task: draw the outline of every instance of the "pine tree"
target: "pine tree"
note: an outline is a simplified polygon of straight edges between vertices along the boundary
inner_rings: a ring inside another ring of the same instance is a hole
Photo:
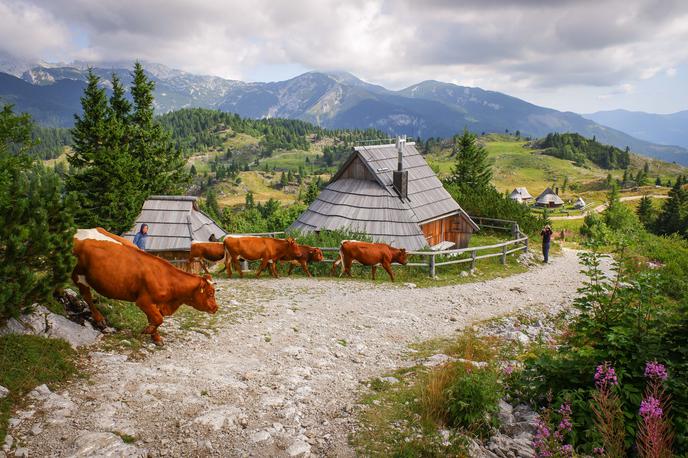
[[[288,185],[288,181],[287,176],[284,171],[281,174],[280,181],[280,185],[283,187],[287,185]]]
[[[254,196],[252,191],[248,191],[245,197],[245,205],[246,209],[251,209],[255,207],[255,205]]]
[[[653,227],[655,218],[655,213],[653,208],[651,198],[646,195],[640,199],[638,208],[636,212],[641,223],[647,228]]]
[[[664,204],[656,222],[655,231],[660,234],[665,235],[676,233],[682,234],[688,237],[688,191],[684,190],[681,185],[678,179],[669,193],[669,198]]]
[[[75,228],[72,216],[75,206],[73,196],[65,193],[58,175],[53,171],[33,162],[27,154],[30,143],[31,121],[28,115],[16,116],[10,106],[5,106],[0,112],[0,219],[4,222],[0,226],[0,321],[11,316],[16,316],[32,303],[46,298],[52,290],[67,280],[72,267],[72,240]]]
[[[215,191],[211,188],[207,192],[205,204],[205,209],[209,216],[215,220],[219,220],[222,213],[219,207],[219,205]]]
[[[662,184],[661,180],[659,176],[657,176],[655,181],[655,185],[658,186],[662,186]]]
[[[188,181],[188,175],[185,170],[183,158],[179,149],[175,148],[171,140],[170,133],[161,126],[154,118],[153,91],[155,86],[154,82],[148,79],[141,64],[136,62],[133,73],[133,82],[130,90],[133,101],[133,111],[131,117],[131,148],[138,165],[139,172],[142,179],[142,191],[145,197],[155,194],[165,194],[179,192]]]
[[[454,138],[453,154],[456,158],[452,173],[447,182],[463,187],[482,189],[489,187],[492,176],[491,166],[488,161],[488,154],[484,147],[477,142],[476,136],[465,129],[462,135]]]
[[[319,188],[318,181],[314,180],[309,184],[305,194],[303,200],[306,205],[309,205],[315,201],[319,193]]]
[[[75,116],[75,125],[71,132],[74,139],[73,152],[68,158],[71,170],[67,178],[66,186],[68,191],[74,192],[78,201],[78,207],[75,217],[77,224],[81,227],[93,227],[100,226],[116,233],[121,233],[131,227],[140,209],[144,198],[139,171],[131,154],[129,141],[129,114],[125,111],[128,103],[123,97],[119,81],[115,81],[115,89],[112,99],[117,109],[112,109],[108,104],[105,92],[99,85],[100,79],[89,69],[88,83],[81,101],[83,114]]]

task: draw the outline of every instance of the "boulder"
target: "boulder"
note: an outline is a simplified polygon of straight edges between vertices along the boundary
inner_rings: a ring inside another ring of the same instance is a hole
[[[45,307],[41,305],[37,305],[31,313],[22,316],[18,319],[11,318],[0,330],[0,335],[14,334],[42,336],[42,337],[62,339],[66,341],[74,348],[91,344],[97,341],[101,337],[101,333],[90,326],[82,326],[69,320],[63,316],[52,313]]]
[[[0,387],[0,399],[2,399],[9,395],[9,390],[3,386],[1,384]]]
[[[77,437],[74,441],[69,456],[73,458],[98,457],[110,458],[129,457],[143,457],[147,456],[147,452],[131,444],[125,444],[121,438],[113,433],[103,432],[85,432]]]

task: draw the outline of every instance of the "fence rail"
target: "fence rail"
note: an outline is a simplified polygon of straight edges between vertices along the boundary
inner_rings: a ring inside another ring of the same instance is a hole
[[[408,255],[425,258],[425,262],[408,262],[405,266],[414,267],[426,267],[430,276],[435,278],[437,269],[439,267],[470,262],[471,269],[475,268],[477,260],[499,257],[502,264],[506,264],[506,256],[521,251],[527,251],[529,239],[527,235],[523,234],[515,221],[478,217],[472,217],[473,221],[480,227],[511,232],[512,239],[498,244],[436,251],[407,251]],[[231,236],[264,236],[269,237],[282,236],[286,233],[284,231],[273,232],[244,234],[231,234]],[[339,247],[318,247],[325,253],[339,252]],[[333,263],[337,257],[332,258],[324,258],[320,263]],[[450,257],[458,259],[452,259],[437,261],[437,257]],[[491,253],[479,254],[491,250],[499,250]],[[459,257],[468,253],[470,257]]]

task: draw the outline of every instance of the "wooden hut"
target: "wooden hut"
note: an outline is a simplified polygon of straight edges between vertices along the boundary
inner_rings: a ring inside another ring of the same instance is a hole
[[[578,198],[574,204],[573,205],[575,209],[579,209],[580,210],[585,208],[587,204],[586,203],[583,199],[582,197],[578,197]]]
[[[408,143],[403,136],[394,144],[355,147],[347,160],[311,205],[288,229],[304,232],[313,232],[342,229],[368,234],[374,240],[410,250],[416,250],[446,242],[459,247],[466,247],[472,234],[478,227],[444,188],[441,182],[415,147],[415,143]]]
[[[191,196],[152,196],[143,203],[142,212],[138,215],[134,227],[123,236],[131,241],[143,223],[148,224],[149,228],[148,237],[146,243],[146,250],[152,254],[168,260],[178,267],[194,272],[198,272],[201,266],[197,263],[188,267],[187,261],[192,241],[207,242],[213,234],[218,240],[225,236],[226,232],[221,229],[218,224],[200,210],[195,197]]]
[[[553,208],[560,207],[565,203],[552,189],[548,187],[536,198],[536,205],[540,207],[546,207]]]
[[[510,193],[509,198],[516,201],[520,203],[528,203],[533,197],[529,193],[525,187],[517,187]]]

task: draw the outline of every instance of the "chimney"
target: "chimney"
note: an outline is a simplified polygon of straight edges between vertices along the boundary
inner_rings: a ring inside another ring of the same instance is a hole
[[[398,165],[397,170],[393,172],[393,185],[402,200],[403,199],[408,197],[408,171],[403,169],[403,152],[406,142],[406,135],[397,137],[396,145],[398,153]]]
[[[559,187],[556,187],[555,190],[555,194],[558,195],[559,193]]]

